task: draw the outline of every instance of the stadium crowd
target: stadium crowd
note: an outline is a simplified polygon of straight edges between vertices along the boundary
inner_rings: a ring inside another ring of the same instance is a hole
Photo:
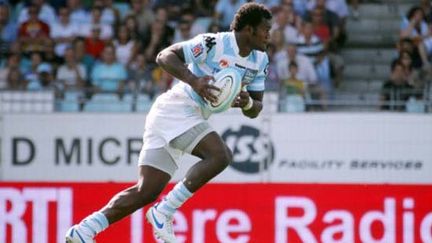
[[[33,91],[46,90],[55,90],[56,99],[62,100],[68,92],[77,92],[81,102],[80,111],[85,107],[85,102],[97,93],[114,93],[121,98],[124,94],[147,95],[150,100],[170,87],[173,81],[170,75],[161,70],[154,62],[156,54],[170,44],[189,39],[200,33],[209,32],[227,31],[235,11],[247,0],[214,0],[210,1],[196,0],[183,1],[167,0],[136,0],[124,1],[102,0],[29,0],[25,2],[9,0],[0,0],[0,89]],[[339,52],[347,39],[346,23],[348,17],[360,18],[357,0],[351,1],[351,11],[345,0],[260,0],[273,11],[274,22],[271,32],[271,43],[267,52],[271,61],[268,70],[267,90],[279,92],[280,101],[279,111],[326,110],[326,100],[331,99],[334,90],[338,88],[343,79],[344,61]],[[383,86],[382,96],[384,101],[396,99],[405,101],[411,98],[405,91],[409,89],[424,90],[424,76],[430,68],[429,60],[432,52],[431,23],[432,16],[430,2],[425,0],[419,6],[412,9],[402,20],[398,54],[393,64],[391,77]],[[416,92],[415,101],[422,98],[421,92]],[[396,110],[386,104],[383,109]],[[311,101],[317,101],[318,105],[310,106]]]
[[[424,101],[430,99],[431,93],[432,67],[430,62],[432,55],[432,6],[430,0],[420,0],[418,5],[412,6],[405,15],[401,17],[399,40],[396,46],[396,54],[394,59],[391,64],[391,73],[388,81],[384,82],[381,93],[381,98],[383,102],[381,109],[385,110],[400,111],[424,112],[425,108]]]

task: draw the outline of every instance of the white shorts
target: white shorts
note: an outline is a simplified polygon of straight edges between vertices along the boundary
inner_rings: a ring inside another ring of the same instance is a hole
[[[172,151],[180,151],[184,153],[191,153],[198,143],[208,134],[213,131],[213,130],[206,121],[193,127],[177,137],[170,141],[169,145],[161,148],[149,149],[142,149],[140,153],[138,165],[148,165],[163,171],[167,173],[172,177],[174,173],[178,168],[178,164],[177,159],[172,156]]]
[[[210,126],[202,114],[201,108],[184,92],[174,88],[169,91],[159,96],[154,103],[146,118],[146,122],[144,130],[143,140],[143,144],[138,163],[140,165],[147,164],[151,162],[145,161],[146,156],[151,153],[145,151],[153,150],[166,151],[172,159],[177,166],[179,160],[184,153],[191,153],[196,144],[207,134],[214,131]],[[152,154],[151,160],[157,159]],[[160,156],[163,161],[167,156]],[[193,142],[189,137],[194,137]],[[160,163],[152,161],[151,163]]]

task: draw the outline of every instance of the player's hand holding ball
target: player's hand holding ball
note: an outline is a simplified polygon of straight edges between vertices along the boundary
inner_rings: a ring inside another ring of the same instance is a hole
[[[239,93],[241,88],[241,75],[239,71],[235,68],[231,67],[223,68],[223,69],[216,73],[212,79],[207,81],[209,82],[208,87],[213,87],[209,91],[212,95],[205,96],[201,95],[207,102],[207,107],[211,112],[215,113],[219,113],[225,111],[231,107],[233,102]],[[213,99],[214,96],[217,99]]]
[[[199,94],[202,98],[210,102],[217,102],[218,99],[215,93],[220,92],[219,88],[211,84],[210,81],[214,80],[215,79],[211,76],[205,76],[201,77],[198,77],[191,85],[195,92]]]

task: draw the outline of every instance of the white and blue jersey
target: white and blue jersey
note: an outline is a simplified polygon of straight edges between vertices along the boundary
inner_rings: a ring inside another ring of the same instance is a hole
[[[206,123],[211,113],[206,102],[193,90],[189,84],[179,81],[173,88],[159,96],[155,101],[146,117],[146,121],[144,135],[143,151],[150,149],[165,147],[175,161],[185,152],[171,147],[170,141],[184,133],[198,124]],[[267,53],[254,50],[246,58],[239,55],[239,49],[233,32],[226,32],[214,34],[205,34],[199,35],[192,39],[181,43],[188,68],[198,77],[208,75],[213,76],[222,69],[228,67],[232,67],[238,70],[242,77],[242,82],[247,83],[247,90],[252,91],[264,91],[264,81],[266,77],[266,70],[268,63]]]
[[[185,61],[188,65],[188,67],[196,76],[201,77],[206,75],[213,76],[222,69],[226,67],[233,67],[238,70],[243,78],[242,82],[246,83],[247,91],[264,91],[265,87],[266,69],[269,61],[266,53],[260,51],[254,50],[246,57],[239,56],[239,49],[235,37],[234,32],[222,32],[216,34],[210,33],[197,35],[195,38],[181,43],[183,50]],[[186,92],[191,99],[193,99],[205,112],[207,109],[206,101],[193,90],[189,84],[179,81],[174,88],[180,88]]]

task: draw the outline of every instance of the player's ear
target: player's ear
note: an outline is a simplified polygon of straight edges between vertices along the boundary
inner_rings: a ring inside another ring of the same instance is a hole
[[[255,33],[255,32],[254,28],[250,25],[246,25],[245,28],[250,35],[254,35]]]

